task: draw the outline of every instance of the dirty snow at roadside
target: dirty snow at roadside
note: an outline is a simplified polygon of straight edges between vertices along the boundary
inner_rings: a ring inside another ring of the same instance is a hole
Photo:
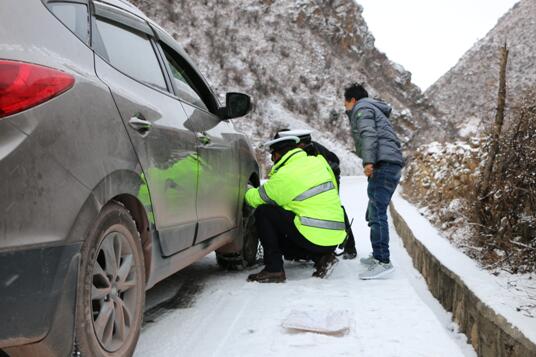
[[[245,282],[247,275],[262,268],[257,267],[249,271],[229,273],[218,269],[212,254],[171,278],[199,288],[192,289],[193,300],[173,307],[144,325],[135,356],[309,356],[476,356],[464,336],[455,332],[456,328],[450,321],[450,316],[429,293],[420,274],[414,268],[391,224],[392,260],[397,269],[389,280],[360,281],[357,274],[365,269],[357,260],[341,261],[327,280],[312,278],[313,264],[285,263],[287,282],[283,284],[262,284]],[[350,217],[355,219],[353,227],[359,256],[368,255],[371,249],[368,237],[368,228],[363,220],[366,208],[366,179],[361,176],[342,180],[342,197]],[[296,332],[283,329],[282,323],[295,311],[314,315],[345,311],[350,328],[347,333],[333,336],[310,332]]]

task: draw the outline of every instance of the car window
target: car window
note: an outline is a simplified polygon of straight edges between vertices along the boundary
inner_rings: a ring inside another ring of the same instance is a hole
[[[68,28],[80,39],[89,45],[89,15],[87,6],[83,4],[62,2],[53,2],[47,4],[48,7],[53,14]]]
[[[95,37],[101,42],[99,46],[95,46],[95,50],[106,60],[117,69],[130,76],[142,82],[159,88],[167,91],[167,89],[161,68],[148,35],[134,30],[130,30],[103,20],[97,19],[96,24],[98,35]]]
[[[162,45],[166,60],[170,68],[173,82],[175,87],[178,92],[177,95],[182,99],[200,108],[208,111],[207,107],[193,85],[186,70],[177,61],[179,55],[169,49],[164,43]]]

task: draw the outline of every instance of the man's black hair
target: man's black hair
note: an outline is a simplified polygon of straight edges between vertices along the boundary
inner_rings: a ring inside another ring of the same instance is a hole
[[[363,84],[357,83],[353,83],[345,89],[344,96],[346,101],[350,101],[353,97],[357,100],[368,97],[369,95],[365,88],[364,88]]]

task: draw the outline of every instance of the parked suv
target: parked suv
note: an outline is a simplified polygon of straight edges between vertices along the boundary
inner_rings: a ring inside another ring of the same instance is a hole
[[[258,244],[243,198],[247,185],[259,185],[258,165],[245,136],[236,131],[229,120],[247,114],[251,106],[249,96],[238,93],[227,93],[225,106],[221,106],[213,92],[189,58],[172,37],[132,5],[120,0],[1,0],[0,8],[0,348],[12,356],[67,356],[77,351],[83,356],[130,356],[139,337],[146,289],[214,250],[221,265],[254,263]]]

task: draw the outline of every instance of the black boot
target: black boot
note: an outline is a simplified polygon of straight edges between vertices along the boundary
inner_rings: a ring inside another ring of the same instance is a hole
[[[314,271],[312,277],[324,278],[330,275],[334,267],[338,261],[334,253],[330,253],[322,256],[315,264],[315,273]]]
[[[249,275],[247,279],[248,282],[271,283],[282,283],[286,281],[286,276],[284,271],[280,272],[269,272],[264,269],[263,270],[257,273]]]
[[[354,259],[357,257],[357,253],[355,247],[345,247],[343,254],[343,259],[348,260]]]

